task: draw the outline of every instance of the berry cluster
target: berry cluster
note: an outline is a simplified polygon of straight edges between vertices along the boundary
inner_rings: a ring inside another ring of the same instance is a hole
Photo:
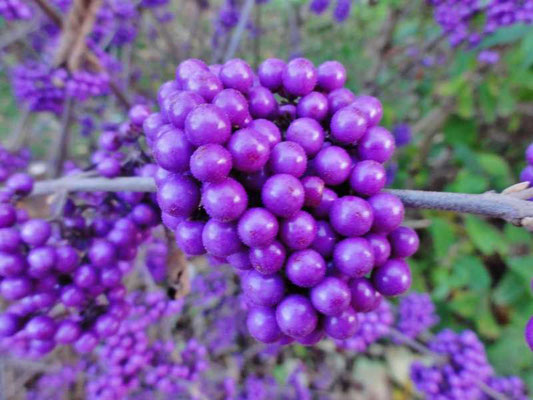
[[[5,337],[2,344],[30,357],[39,357],[51,351],[57,345],[72,344],[79,353],[90,353],[100,340],[116,332],[126,313],[124,299],[126,292],[121,279],[132,267],[140,244],[148,238],[151,228],[160,224],[159,212],[155,204],[155,195],[131,192],[111,194],[101,193],[79,193],[75,199],[67,199],[63,208],[57,211],[63,218],[52,221],[30,219],[24,211],[11,204],[32,191],[33,181],[28,175],[14,172],[13,167],[24,165],[24,160],[2,151],[0,172],[4,174],[5,186],[1,193],[0,214],[0,293],[10,304],[0,318],[0,337]],[[145,174],[151,170],[142,157],[129,149],[130,158],[115,164],[121,146],[135,145],[144,117],[149,114],[142,106],[131,109],[129,122],[121,125],[119,131],[105,131],[99,139],[100,150],[94,155],[97,170],[105,176],[112,176],[115,171],[124,175]],[[71,165],[66,173],[71,174],[82,172]]]
[[[21,103],[26,104],[31,111],[50,111],[58,114],[62,112],[66,98],[72,98],[82,102],[91,97],[107,94],[108,90],[108,76],[104,73],[96,74],[81,70],[70,74],[63,68],[51,68],[47,64],[31,62],[16,66],[12,71],[12,87],[17,100]]]
[[[483,344],[472,331],[465,331],[459,334],[447,329],[437,334],[429,343],[429,347],[433,352],[446,358],[446,363],[437,361],[427,366],[420,362],[413,363],[411,369],[411,377],[416,387],[430,400],[435,399],[472,400],[481,398],[482,393],[479,387],[479,382],[484,382],[492,376],[492,368],[488,362]]]
[[[182,222],[170,224],[175,231],[177,244],[188,255],[208,254],[220,262],[228,262],[240,272],[244,294],[255,307],[249,312],[248,327],[253,336],[264,342],[296,339],[302,343],[318,342],[325,333],[338,340],[349,338],[357,329],[357,312],[369,312],[377,307],[382,296],[396,296],[410,287],[410,271],[405,259],[418,249],[418,237],[412,229],[400,226],[404,215],[403,203],[396,197],[382,191],[386,179],[383,165],[392,155],[395,147],[392,135],[379,124],[382,112],[380,101],[370,96],[356,96],[344,87],[347,72],[339,62],[329,61],[316,68],[308,59],[298,58],[287,63],[278,59],[268,59],[261,64],[256,75],[244,61],[237,59],[209,67],[200,60],[192,59],[182,62],[176,70],[176,79],[162,85],[158,95],[161,112],[150,115],[144,122],[145,136],[160,170],[156,178],[158,203],[164,214]]]
[[[27,20],[31,19],[33,15],[33,11],[31,7],[26,3],[26,0],[0,0],[0,16],[4,18],[9,21],[12,20]]]
[[[444,33],[448,38],[451,46],[455,47],[467,42],[470,47],[478,46],[483,38],[492,34],[502,27],[520,23],[531,24],[533,21],[533,6],[530,1],[502,0],[492,0],[485,2],[478,0],[427,0],[434,8],[434,17],[436,21],[441,27]],[[484,17],[484,22],[480,27],[475,18],[482,13]]]
[[[526,400],[529,398],[527,394],[526,387],[525,383],[517,376],[512,376],[506,377],[494,376],[496,377],[491,377],[486,381],[487,385],[495,391],[505,396],[509,399],[514,400]],[[481,398],[483,400],[489,400],[493,397],[486,394],[483,394]]]
[[[411,338],[415,338],[420,334],[428,330],[433,326],[438,323],[439,319],[435,312],[435,307],[428,293],[412,293],[407,296],[401,298],[397,309],[398,315],[397,317],[396,328],[405,335]]]
[[[367,313],[358,313],[358,321],[359,325],[357,330],[354,335],[347,339],[342,341],[337,341],[337,346],[342,349],[357,352],[365,352],[371,344],[385,337],[390,333],[390,329],[394,323],[394,314],[390,304],[383,300],[376,309]]]
[[[168,301],[163,292],[156,291],[143,294],[134,292],[128,296],[127,301],[129,308],[127,317],[121,324],[116,333],[109,335],[102,346],[96,352],[97,357],[87,368],[90,379],[86,387],[87,399],[92,400],[123,399],[134,393],[141,391],[170,393],[175,390],[179,380],[191,380],[197,368],[205,369],[205,351],[195,343],[188,344],[181,354],[181,363],[171,360],[174,349],[173,343],[160,341],[151,341],[149,334],[150,327],[158,324],[161,319],[169,317],[180,312],[183,303],[176,301]]]
[[[336,22],[341,23],[348,19],[350,15],[353,3],[353,0],[337,0],[333,12],[333,17]],[[310,8],[311,12],[319,15],[324,13],[330,6],[332,0],[310,0]]]

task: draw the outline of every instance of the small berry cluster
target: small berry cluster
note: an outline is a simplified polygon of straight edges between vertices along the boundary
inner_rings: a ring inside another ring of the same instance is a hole
[[[428,293],[412,293],[407,296],[401,298],[397,309],[397,314],[396,328],[405,335],[410,338],[415,338],[423,332],[427,331],[433,326],[438,323],[439,319],[435,312],[435,306]]]
[[[341,23],[348,19],[350,15],[353,3],[353,0],[337,0],[333,12],[333,17],[336,22]],[[331,5],[331,0],[311,0],[309,5],[311,12],[319,15],[324,13]]]
[[[330,60],[317,68],[308,60],[299,57],[287,63],[278,59],[268,59],[260,65],[257,76],[244,61],[237,59],[209,67],[200,60],[192,59],[182,62],[176,70],[176,79],[161,86],[158,95],[161,112],[150,115],[144,122],[144,132],[154,158],[160,169],[156,175],[157,199],[165,220],[171,219],[169,227],[175,230],[177,244],[188,255],[208,254],[219,262],[228,262],[240,272],[244,294],[256,307],[249,312],[248,327],[253,336],[264,342],[296,339],[303,343],[318,341],[326,334],[340,340],[353,336],[357,328],[356,312],[369,312],[377,307],[382,296],[396,296],[410,287],[410,271],[405,259],[418,249],[418,237],[412,229],[400,226],[404,215],[403,203],[396,197],[382,191],[386,178],[383,163],[390,159],[395,147],[393,137],[385,128],[378,126],[382,112],[380,101],[370,96],[356,96],[344,86],[346,71],[340,63]]]
[[[50,111],[60,115],[67,97],[80,101],[84,101],[91,97],[108,94],[108,76],[104,73],[96,74],[81,70],[70,74],[63,68],[52,68],[43,63],[29,62],[15,67],[12,71],[11,77],[14,94],[19,102],[27,105],[31,111]]]
[[[485,2],[478,0],[427,0],[434,8],[434,17],[436,21],[441,27],[444,33],[448,38],[451,46],[455,47],[467,42],[470,47],[475,47],[479,45],[483,38],[492,34],[503,27],[521,23],[530,24],[533,22],[533,4],[529,1],[503,0],[492,0]],[[484,14],[485,19],[480,30],[475,18],[481,14]]]
[[[437,334],[429,343],[428,347],[436,354],[441,355],[448,360],[443,363],[437,361],[427,366],[420,362],[413,363],[411,367],[411,377],[416,387],[430,400],[435,399],[472,400],[481,398],[482,392],[479,386],[479,382],[484,382],[492,376],[492,368],[488,362],[483,344],[472,331],[465,331],[459,334],[447,329]]]
[[[0,16],[4,18],[9,21],[12,20],[30,20],[33,16],[33,11],[31,7],[26,3],[26,0],[0,0]]]

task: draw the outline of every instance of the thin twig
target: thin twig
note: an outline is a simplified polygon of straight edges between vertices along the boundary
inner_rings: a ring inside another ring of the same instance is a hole
[[[255,12],[255,35],[253,41],[254,64],[254,68],[257,68],[260,62],[261,58],[261,47],[262,25],[262,7],[256,7]]]
[[[68,155],[69,144],[74,112],[74,102],[71,97],[67,97],[65,101],[62,120],[61,123],[61,128],[57,142],[54,149],[53,148],[54,153],[51,159],[52,161],[52,172],[54,177],[60,176],[62,171],[64,162]]]
[[[530,222],[533,218],[533,202],[527,201],[512,195],[493,193],[474,194],[409,190],[388,189],[387,192],[396,195],[402,200],[406,207],[421,209],[446,210],[461,213],[473,214],[502,219],[519,226],[530,227]],[[111,179],[103,178],[73,178],[68,177],[59,179],[36,182],[32,195],[41,195],[54,193],[59,190],[92,192],[97,191],[120,192],[124,191],[141,192],[156,192],[156,185],[152,178],[146,177],[123,177]],[[527,193],[533,195],[533,189],[527,189]]]
[[[225,62],[226,61],[234,57],[239,47],[243,34],[245,30],[255,3],[255,0],[246,0],[241,10],[240,17],[237,25],[234,30],[224,58]]]
[[[289,31],[290,35],[289,39],[290,47],[290,54],[291,58],[295,57],[299,57],[302,53],[301,44],[301,38],[299,17],[297,13],[296,6],[293,6],[289,1],[287,5]]]
[[[174,62],[178,63],[179,59],[180,49],[175,41],[175,34],[171,33],[167,28],[167,25],[158,21],[157,17],[154,11],[154,9],[150,9],[150,15],[153,20],[155,26],[157,30],[165,42],[168,48],[168,52],[169,52]]]
[[[27,131],[26,128],[27,122],[31,114],[29,109],[26,105],[26,107],[22,107],[21,113],[13,129],[10,134],[5,147],[12,150],[17,150],[21,147],[25,140]]]

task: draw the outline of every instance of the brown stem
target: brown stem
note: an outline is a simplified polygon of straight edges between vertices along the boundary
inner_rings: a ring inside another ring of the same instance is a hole
[[[61,123],[61,129],[52,159],[52,172],[54,177],[60,176],[62,172],[64,162],[68,156],[69,144],[74,112],[74,102],[71,97],[67,97],[65,101],[62,120]]]

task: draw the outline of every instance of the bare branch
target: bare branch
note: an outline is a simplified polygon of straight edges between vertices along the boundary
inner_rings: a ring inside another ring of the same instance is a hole
[[[530,223],[533,219],[533,202],[519,198],[516,194],[500,194],[491,192],[480,194],[473,194],[409,190],[387,189],[386,191],[397,196],[402,200],[407,208],[443,210],[502,219],[519,226],[529,227]],[[156,192],[156,186],[152,178],[146,177],[123,177],[111,179],[98,177],[94,178],[65,177],[61,179],[40,181],[36,183],[32,195],[40,195],[51,194],[61,190],[69,192],[81,191],[90,192],[98,191],[117,192],[127,191],[136,192]],[[533,194],[533,189],[525,189],[524,193]]]
[[[241,10],[240,17],[237,26],[236,26],[227,49],[224,59],[226,61],[233,58],[238,49],[245,29],[250,17],[253,8],[256,0],[246,0]]]
[[[421,209],[428,209],[452,211],[460,213],[474,214],[494,218],[503,219],[518,226],[527,226],[527,218],[533,218],[533,203],[510,195],[494,193],[472,194],[441,192],[390,189],[386,191],[399,197],[406,207]]]

